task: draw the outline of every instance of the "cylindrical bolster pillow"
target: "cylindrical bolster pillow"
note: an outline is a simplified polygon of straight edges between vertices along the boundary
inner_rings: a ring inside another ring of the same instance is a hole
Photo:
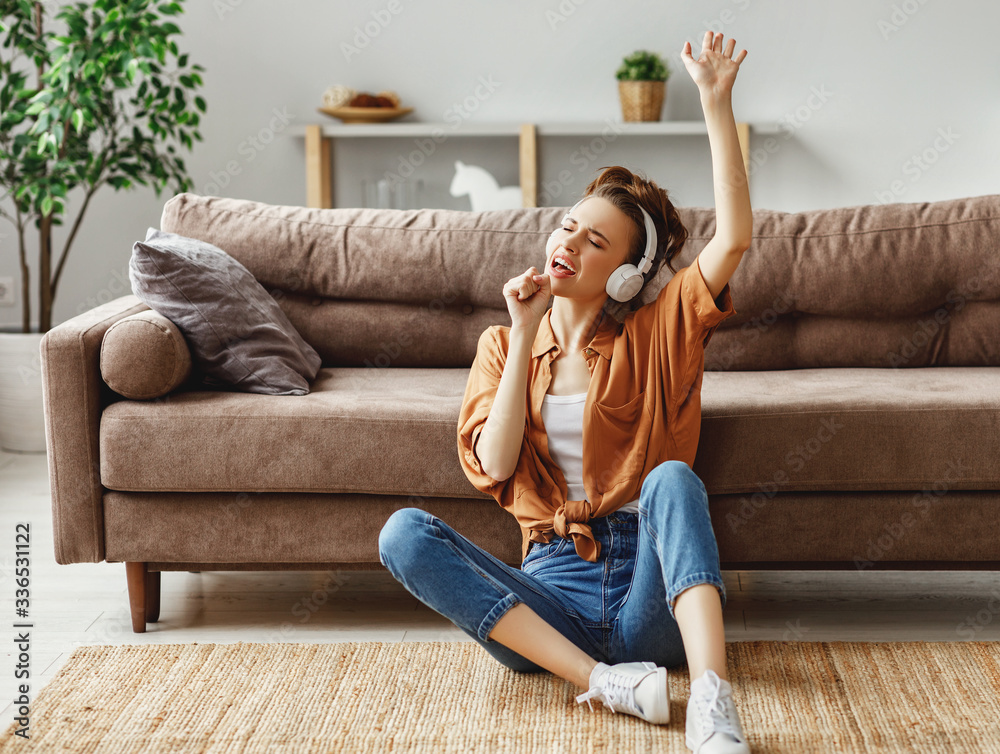
[[[129,399],[148,399],[163,396],[180,386],[191,375],[192,359],[189,347],[182,333],[172,321],[151,309],[117,320],[106,332],[103,338],[100,357],[100,367],[103,379],[114,391]]]

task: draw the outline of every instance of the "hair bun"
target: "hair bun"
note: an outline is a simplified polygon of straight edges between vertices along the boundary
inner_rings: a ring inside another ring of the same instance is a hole
[[[631,186],[635,185],[635,177],[632,172],[621,166],[615,166],[604,170],[598,179],[598,185],[606,183],[625,186]]]

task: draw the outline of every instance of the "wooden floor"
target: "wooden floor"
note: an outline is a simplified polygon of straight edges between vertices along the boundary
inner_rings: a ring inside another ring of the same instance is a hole
[[[140,635],[131,631],[124,564],[57,564],[54,559],[51,506],[45,454],[0,452],[0,540],[6,543],[0,557],[0,617],[8,635],[3,641],[7,670],[1,674],[0,700],[13,700],[15,686],[16,636],[14,551],[15,523],[30,522],[30,698],[58,672],[78,645],[101,644],[379,641],[474,641],[451,622],[419,602],[385,571],[295,572],[163,572],[160,619]],[[724,612],[727,640],[842,641],[919,641],[1000,640],[1000,574],[986,572],[868,571],[723,571],[728,600]],[[2,712],[4,720],[11,720],[11,702]]]

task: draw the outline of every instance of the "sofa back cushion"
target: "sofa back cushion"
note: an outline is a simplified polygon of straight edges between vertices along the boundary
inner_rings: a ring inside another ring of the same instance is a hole
[[[737,314],[722,323],[706,350],[706,370],[757,370],[836,366],[872,367],[1000,364],[1000,248],[1000,194],[935,202],[870,205],[793,213],[754,209],[754,241],[730,282]],[[546,239],[568,207],[531,208],[477,212],[436,209],[404,210],[352,208],[320,209],[181,193],[165,203],[160,229],[213,243],[241,262],[277,301],[302,337],[319,352],[325,366],[468,367],[474,358],[479,335],[491,324],[511,324],[501,291],[505,281],[532,266],[543,269]],[[690,238],[673,266],[689,266],[714,233],[715,213],[713,208],[678,208]],[[629,308],[651,302],[673,274],[664,265]]]
[[[753,242],[732,279],[734,304],[739,314],[725,321],[706,350],[706,369],[754,370],[829,367],[1000,366],[1000,238],[1000,194],[931,202],[866,205],[791,213],[755,209]],[[714,219],[701,226],[702,215],[692,229],[699,239],[681,254],[690,261],[714,231]]]

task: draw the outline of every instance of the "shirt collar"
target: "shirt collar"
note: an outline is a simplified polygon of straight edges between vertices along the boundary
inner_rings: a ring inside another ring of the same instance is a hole
[[[608,360],[610,360],[613,352],[614,342],[620,324],[610,314],[606,314],[604,321],[589,343],[588,348],[592,349]],[[557,345],[550,322],[552,310],[551,306],[544,314],[535,337],[531,354],[533,358],[537,358],[545,354]]]

